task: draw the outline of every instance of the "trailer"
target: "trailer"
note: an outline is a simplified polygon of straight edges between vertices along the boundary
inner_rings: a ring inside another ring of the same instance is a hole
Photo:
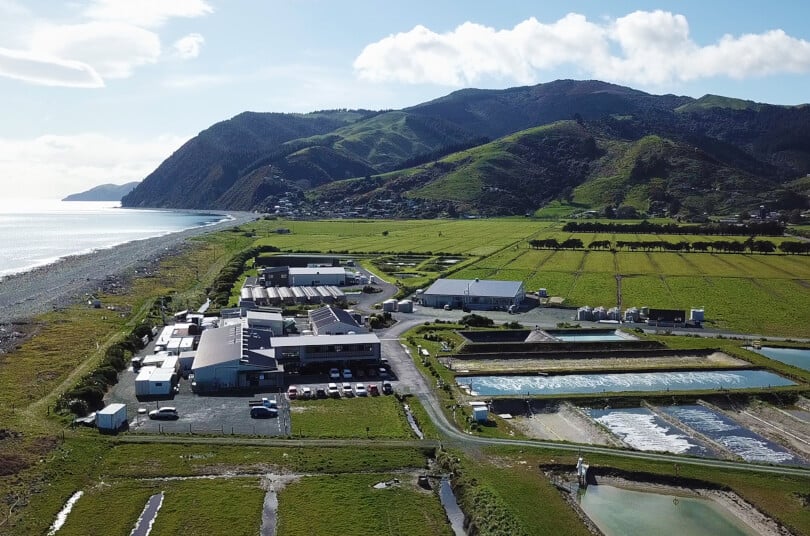
[[[111,404],[96,412],[95,422],[97,428],[101,431],[110,431],[114,432],[120,430],[127,421],[127,409],[126,404],[119,403]]]

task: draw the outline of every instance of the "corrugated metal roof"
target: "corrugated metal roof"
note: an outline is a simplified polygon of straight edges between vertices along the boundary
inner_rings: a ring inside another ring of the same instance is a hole
[[[523,283],[519,281],[483,280],[447,279],[438,279],[435,283],[428,288],[424,293],[430,295],[447,295],[485,297],[513,297],[519,293]]]
[[[284,347],[307,346],[353,344],[372,344],[380,342],[376,334],[370,333],[362,333],[364,334],[342,335],[327,335],[305,336],[283,337],[275,337],[271,338],[271,343],[272,347]]]
[[[345,275],[345,269],[341,267],[330,267],[302,268],[291,267],[289,270],[290,275]]]
[[[220,364],[240,359],[242,354],[241,339],[241,323],[218,328],[206,329],[202,333],[192,368],[195,369],[213,365]]]
[[[339,323],[343,323],[355,326],[359,329],[363,329],[357,323],[352,315],[346,311],[340,308],[331,306],[326,306],[309,312],[309,317],[310,323],[317,327],[319,331],[333,324]]]

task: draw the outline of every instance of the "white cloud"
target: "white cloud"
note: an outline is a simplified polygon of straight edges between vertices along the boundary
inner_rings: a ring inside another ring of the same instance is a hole
[[[191,59],[199,56],[201,46],[204,42],[203,36],[198,33],[191,33],[179,39],[173,44],[173,48],[177,57],[181,59]]]
[[[682,15],[658,11],[636,11],[618,19],[593,22],[574,12],[550,24],[541,23],[534,18],[527,19],[511,29],[500,30],[467,21],[452,31],[440,34],[422,26],[384,38],[366,46],[354,61],[354,70],[360,78],[376,82],[393,81],[461,86],[492,78],[528,83],[537,81],[541,71],[568,65],[586,75],[612,81],[656,85],[716,76],[747,78],[773,74],[810,72],[810,42],[792,37],[779,30],[739,36],[725,35],[712,45],[702,46],[690,39],[688,20]]]
[[[94,0],[80,13],[81,19],[75,23],[54,23],[36,19],[27,9],[7,0],[0,0],[0,11],[4,16],[0,22],[0,29],[15,29],[0,33],[0,75],[37,84],[71,87],[103,87],[104,80],[131,77],[137,67],[156,63],[167,56],[162,54],[161,39],[155,28],[176,17],[196,17],[212,13],[213,9],[205,0]],[[169,58],[190,59],[199,55],[203,37],[196,32],[175,41]]]
[[[104,87],[104,82],[98,72],[88,65],[79,61],[63,60],[55,57],[23,51],[17,51],[0,48],[0,75],[41,85],[86,88],[95,88]]]
[[[159,26],[165,23],[168,19],[177,17],[190,18],[207,15],[213,12],[212,6],[204,0],[93,0],[85,10],[84,15],[89,18],[95,20],[118,21],[141,26],[150,27]]]
[[[55,57],[68,58],[90,65],[104,78],[125,78],[131,76],[135,67],[157,62],[161,52],[160,38],[154,32],[128,24],[116,22],[90,22],[76,25],[43,25],[34,32],[31,41],[32,50]]]
[[[188,138],[166,135],[144,141],[133,141],[111,137],[96,133],[84,133],[70,136],[48,135],[26,140],[0,139],[0,173],[4,186],[4,198],[27,197],[31,196],[58,198],[104,183],[120,183],[143,179]]]

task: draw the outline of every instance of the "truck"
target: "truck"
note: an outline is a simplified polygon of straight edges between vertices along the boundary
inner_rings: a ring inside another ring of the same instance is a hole
[[[106,406],[106,407],[96,412],[96,427],[101,431],[108,431],[113,432],[117,431],[123,427],[127,420],[127,409],[126,404],[119,403],[115,403]]]

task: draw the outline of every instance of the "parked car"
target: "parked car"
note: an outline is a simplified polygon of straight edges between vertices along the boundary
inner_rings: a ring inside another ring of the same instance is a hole
[[[347,382],[344,382],[342,386],[342,395],[345,397],[352,397],[354,394],[351,384]]]
[[[379,367],[378,372],[379,376],[382,378],[387,378],[389,375],[389,370],[384,367]]]
[[[379,386],[376,384],[368,384],[367,390],[368,390],[369,395],[374,396],[378,396],[380,395]]]
[[[292,399],[296,399],[298,396],[298,390],[296,386],[291,384],[288,388],[287,393],[288,397],[292,400]]]
[[[387,381],[382,383],[382,393],[388,395],[393,394],[393,388],[390,382]]]
[[[365,397],[368,394],[364,385],[359,383],[357,383],[354,387],[354,392],[355,396],[361,397]]]
[[[176,408],[172,407],[161,407],[157,409],[150,411],[148,415],[150,419],[159,420],[175,420],[179,418]]]
[[[335,380],[341,379],[340,378],[340,373],[339,369],[335,368],[331,368],[329,373],[330,379]]]
[[[276,408],[272,408],[264,406],[255,406],[250,408],[250,414],[251,418],[270,418],[278,416],[278,411]]]
[[[310,387],[303,387],[301,391],[301,397],[305,399],[310,399],[312,396],[312,391]]]
[[[347,368],[344,368],[342,372],[343,379],[352,379],[353,375],[351,370]]]
[[[316,388],[315,393],[315,397],[319,399],[323,399],[328,397],[326,388],[320,386]]]
[[[340,394],[340,392],[336,383],[329,383],[327,388],[327,392],[331,398],[339,398]]]

